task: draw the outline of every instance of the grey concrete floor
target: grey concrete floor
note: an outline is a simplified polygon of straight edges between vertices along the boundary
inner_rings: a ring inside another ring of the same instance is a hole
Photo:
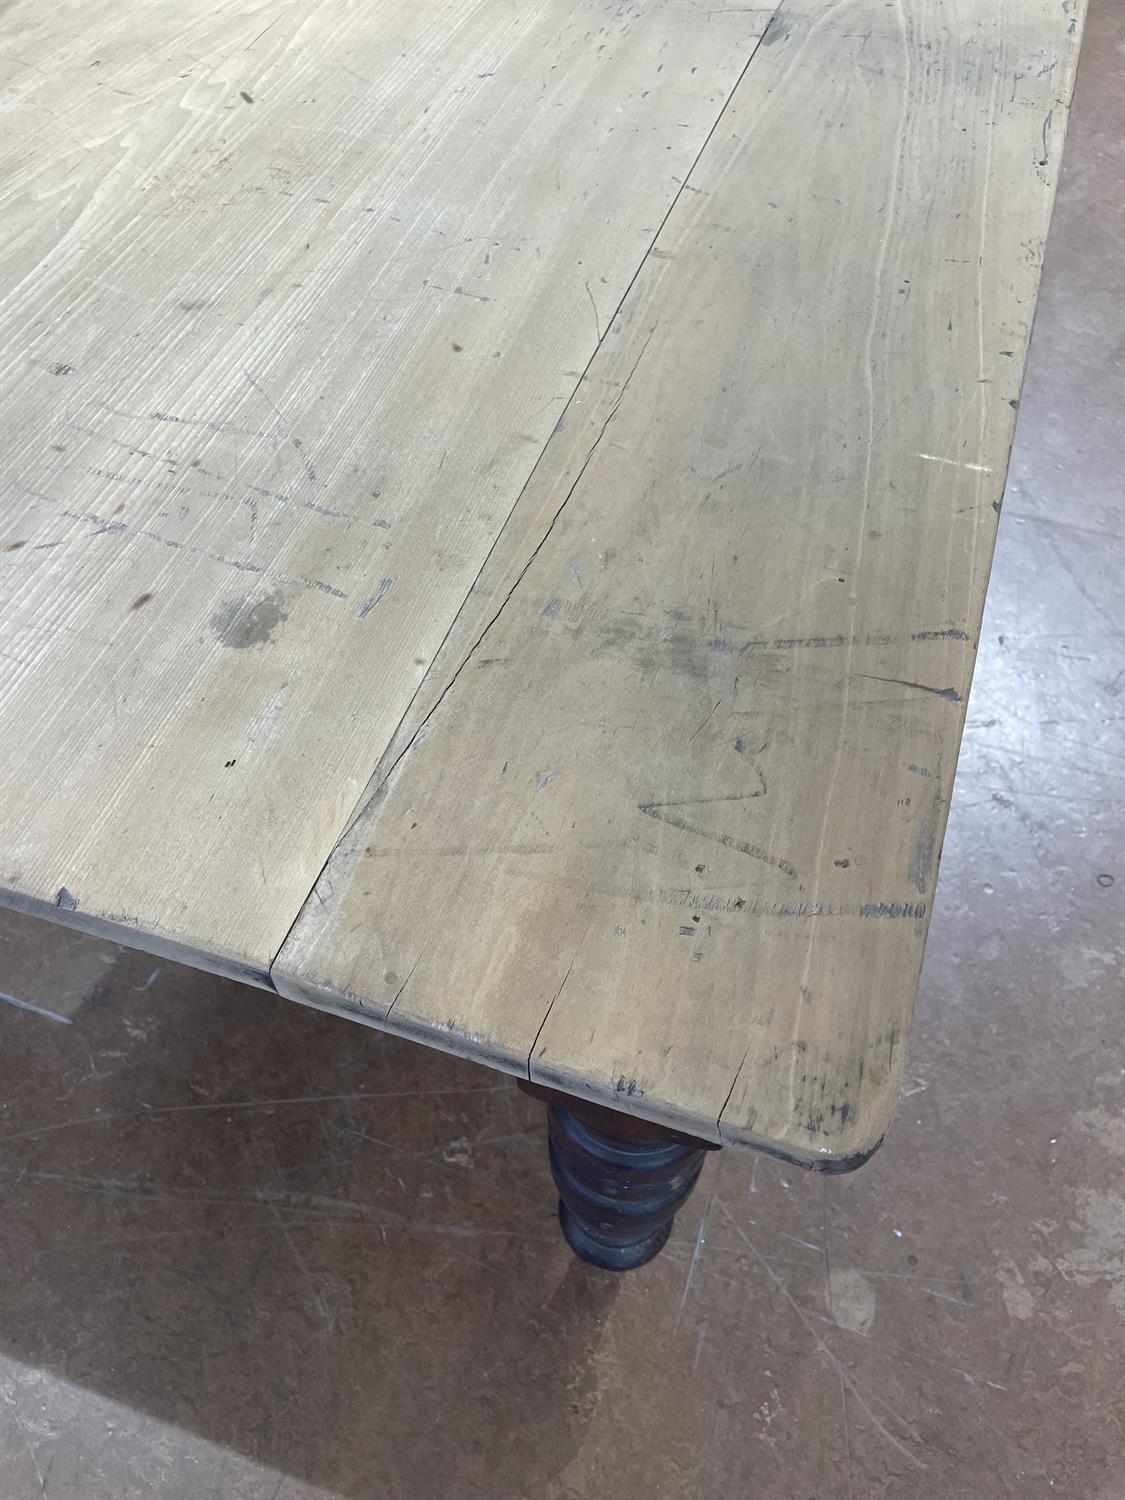
[[[1120,0],[1093,0],[902,1108],[885,1148],[854,1177],[827,1179],[728,1151],[713,1159],[667,1253],[645,1270],[618,1280],[573,1263],[556,1234],[539,1109],[496,1074],[220,980],[5,915],[0,926],[0,990],[53,1016],[0,1003],[0,1500],[313,1500],[476,1500],[727,1500],[1125,1498],[1125,605],[1125,15]]]

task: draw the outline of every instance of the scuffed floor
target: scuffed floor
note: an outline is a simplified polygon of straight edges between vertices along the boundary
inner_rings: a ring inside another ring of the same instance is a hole
[[[431,1500],[587,1500],[610,1493],[622,1500],[843,1500],[1123,1499],[1125,1487],[1125,206],[1125,17],[1118,0],[1093,1],[903,1103],[886,1147],[855,1177],[825,1179],[728,1151],[713,1159],[667,1254],[642,1272],[617,1280],[573,1263],[555,1231],[540,1110],[498,1075],[217,979],[0,914],[0,991],[0,1043],[0,1495],[5,1500]]]

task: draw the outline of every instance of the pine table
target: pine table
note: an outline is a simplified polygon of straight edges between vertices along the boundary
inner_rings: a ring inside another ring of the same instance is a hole
[[[512,1073],[551,1106],[551,1152],[569,1243],[594,1264],[626,1268],[655,1254],[709,1147],[755,1148],[822,1171],[858,1166],[884,1137],[900,1087],[1080,41],[1084,0],[804,0],[792,9],[675,0],[120,0],[13,0],[3,22],[0,523],[0,900],[22,910],[238,979]]]

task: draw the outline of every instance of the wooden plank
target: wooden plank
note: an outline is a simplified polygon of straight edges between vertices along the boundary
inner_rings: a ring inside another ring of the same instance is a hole
[[[371,801],[340,845],[272,972],[279,990],[708,1137],[837,1168],[862,1158],[883,1136],[899,1089],[1076,62],[1082,8],[1055,0],[820,0],[771,26],[545,454]]]
[[[112,6],[18,2],[6,7],[0,401],[5,510],[0,550],[0,748],[6,780],[0,885],[5,902],[259,982],[359,798],[769,16],[769,11],[565,0],[378,0],[357,7],[346,0],[168,0]]]

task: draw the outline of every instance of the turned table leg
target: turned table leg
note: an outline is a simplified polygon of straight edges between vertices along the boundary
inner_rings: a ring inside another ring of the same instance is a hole
[[[521,1082],[520,1088],[549,1106],[549,1161],[559,1193],[559,1219],[565,1239],[580,1259],[601,1269],[622,1271],[643,1265],[658,1254],[668,1238],[675,1215],[697,1183],[706,1151],[719,1147],[659,1126],[540,1086]]]

